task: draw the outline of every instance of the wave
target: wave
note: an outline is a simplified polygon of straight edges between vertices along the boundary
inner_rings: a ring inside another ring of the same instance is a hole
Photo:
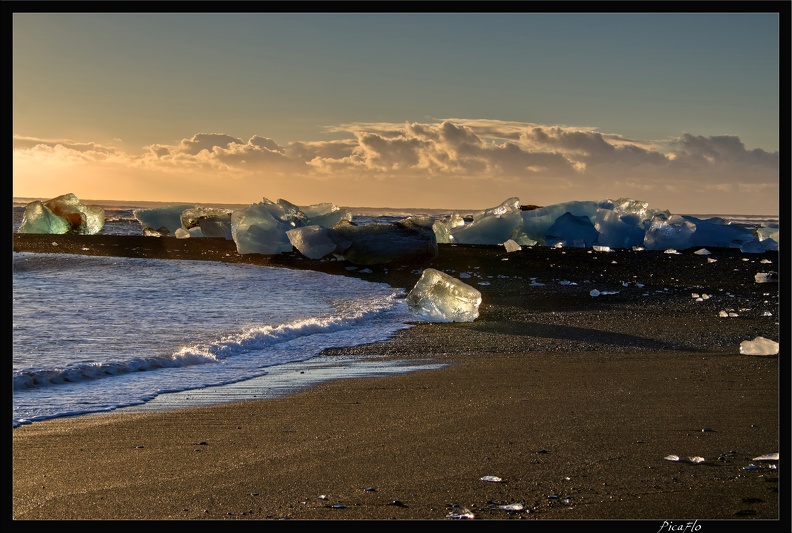
[[[171,353],[162,356],[142,357],[125,361],[98,363],[83,363],[62,368],[42,369],[25,369],[15,371],[13,377],[14,391],[94,380],[138,372],[152,371],[157,369],[221,363],[229,358],[271,349],[276,346],[316,335],[324,335],[368,326],[379,318],[387,315],[404,301],[400,294],[357,299],[354,306],[342,314],[325,317],[311,317],[276,326],[257,326],[235,334],[226,335],[213,341],[186,345]],[[279,363],[271,362],[262,366],[271,366]]]

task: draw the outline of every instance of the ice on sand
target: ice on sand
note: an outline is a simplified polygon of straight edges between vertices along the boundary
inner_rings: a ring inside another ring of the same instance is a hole
[[[336,252],[340,253],[351,245],[350,241],[343,242],[340,236],[334,230],[318,225],[311,225],[309,226],[294,228],[285,232],[293,246],[303,255],[311,259],[318,259]]]
[[[244,209],[233,211],[231,216],[232,228],[232,237],[236,244],[238,253],[243,254],[257,253],[265,255],[272,255],[292,251],[292,244],[286,235],[286,231],[296,226],[291,224],[290,215],[281,205],[272,203],[265,199],[263,203],[253,204]]]
[[[779,343],[763,337],[759,336],[750,341],[743,341],[740,345],[740,353],[746,355],[775,355],[779,353]]]
[[[93,235],[99,233],[105,224],[105,211],[101,206],[93,205],[84,205],[73,193],[68,193],[44,202],[38,201],[31,202],[26,206],[22,223],[17,233],[34,233],[57,234],[74,233],[84,235]]]
[[[424,270],[420,278],[408,295],[406,300],[411,313],[424,320],[432,322],[473,322],[479,315],[478,309],[481,302],[481,293],[474,288],[440,271],[429,268]]]
[[[231,230],[231,211],[222,209],[212,208],[198,206],[184,210],[180,216],[182,227],[190,232],[192,236],[221,237],[232,241]],[[194,228],[201,229],[198,231]]]
[[[438,248],[435,235],[431,227],[424,227],[407,218],[393,223],[385,224],[372,224],[356,225],[350,222],[343,220],[331,228],[335,232],[329,236],[333,239],[337,233],[339,240],[337,244],[344,243],[345,248],[340,254],[344,259],[359,265],[368,265],[388,263],[397,260],[419,260],[435,258],[438,254]]]
[[[133,215],[138,220],[142,227],[144,235],[156,232],[161,235],[168,235],[175,234],[176,230],[182,227],[182,213],[188,210],[198,208],[193,204],[176,204],[168,206],[133,210]]]
[[[512,253],[510,252],[520,251],[522,248],[520,244],[511,239],[506,240],[503,244],[507,252]]]
[[[522,219],[519,198],[513,197],[506,200],[498,206],[474,213],[472,223],[454,227],[449,229],[449,241],[453,243],[470,244],[500,244],[511,238],[516,229],[521,225]]]

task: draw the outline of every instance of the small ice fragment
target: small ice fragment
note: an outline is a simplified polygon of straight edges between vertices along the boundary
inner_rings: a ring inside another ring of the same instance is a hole
[[[594,289],[590,291],[590,296],[595,297],[599,296],[601,294],[599,290],[595,289]]]
[[[566,280],[563,280],[558,282],[561,285],[577,285],[577,283]]]
[[[332,505],[332,508],[337,509],[345,509],[346,507],[346,505],[342,503],[340,503]]]
[[[358,267],[356,266],[348,266],[344,268],[348,271],[353,271],[358,269]]]
[[[359,271],[361,273],[372,273],[373,271],[369,268],[365,268]]]
[[[717,262],[717,259],[708,257],[707,259],[708,263],[713,263]]]
[[[775,355],[779,353],[779,343],[763,337],[759,336],[750,341],[743,341],[740,345],[740,353],[746,355]]]
[[[464,273],[460,273],[459,277],[463,279],[466,279],[471,278],[471,274],[467,272],[462,272]]]
[[[468,509],[464,507],[455,508],[451,513],[450,512],[447,516],[452,519],[474,519],[475,515]]]
[[[700,295],[697,293],[691,293],[691,297],[694,298],[700,298]]]
[[[779,454],[780,453],[776,452],[775,453],[771,453],[763,455],[753,458],[754,461],[778,461],[779,459]]]
[[[689,457],[689,462],[697,464],[705,462],[705,460],[703,457],[699,456],[692,456],[694,457]]]
[[[604,246],[596,245],[592,247],[594,251],[601,252],[610,252],[611,250],[612,249],[608,246]]]
[[[490,482],[494,482],[498,483],[503,481],[501,477],[488,475],[482,477],[481,480],[484,481]]]
[[[676,462],[680,460],[679,456],[675,455],[669,455],[663,458],[666,460],[671,461],[672,461]]]
[[[706,249],[705,247],[694,252],[697,255],[709,255],[712,253]]]
[[[317,499],[322,500],[327,500],[329,499],[327,495],[322,495],[324,494],[317,496]]]
[[[490,282],[484,281],[480,281],[482,282],[478,282],[478,285],[486,286],[490,285]]]
[[[664,253],[669,254],[679,254],[679,252],[677,250],[669,248],[671,249],[665,249]]]
[[[742,468],[745,470],[755,470],[759,468],[759,467],[753,464],[750,464]]]
[[[512,512],[517,512],[521,511],[525,508],[522,504],[518,503],[512,503],[514,504],[499,505],[498,509],[507,511]]]
[[[190,237],[191,235],[188,231],[183,228],[177,228],[175,232],[175,237],[179,239],[185,239]]]
[[[778,281],[778,274],[772,271],[765,273],[755,273],[755,279],[756,283],[769,283]]]
[[[772,264],[772,261],[771,261],[767,259],[763,259],[759,262],[765,264]]]
[[[521,250],[521,245],[518,244],[518,243],[511,239],[509,239],[502,244],[505,248],[507,252],[512,252]]]

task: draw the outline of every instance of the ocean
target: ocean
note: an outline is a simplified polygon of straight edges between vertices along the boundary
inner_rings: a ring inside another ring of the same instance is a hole
[[[353,357],[315,357],[327,348],[362,345],[389,338],[414,320],[405,303],[403,290],[372,282],[317,272],[239,264],[51,254],[13,253],[13,427],[48,419],[123,409],[131,411],[166,409],[282,395],[316,382],[345,377],[384,375],[438,367],[429,361],[389,361],[375,353]],[[100,234],[141,235],[143,231],[132,210],[164,204],[105,202],[106,222]],[[387,222],[418,214],[437,216],[450,211],[360,208],[352,209],[355,223]],[[730,219],[747,226],[777,222],[777,217],[735,216]],[[14,233],[20,225],[27,199],[14,199]]]

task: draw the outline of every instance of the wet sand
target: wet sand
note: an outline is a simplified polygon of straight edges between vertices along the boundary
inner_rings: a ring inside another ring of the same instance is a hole
[[[267,256],[236,254],[233,242],[224,240],[102,236],[14,235],[14,250],[23,251],[234,261],[292,268],[309,268],[412,288],[424,267],[439,268],[470,283],[483,293],[479,319],[471,323],[441,324],[419,323],[382,343],[326,351],[326,356],[353,355],[446,363],[447,367],[380,378],[335,379],[285,397],[150,413],[119,412],[39,422],[13,429],[13,492],[11,516],[16,520],[64,519],[219,520],[446,520],[465,509],[477,519],[505,521],[524,518],[545,525],[591,526],[591,520],[609,520],[608,528],[644,520],[653,533],[668,523],[748,520],[751,528],[788,529],[788,500],[778,462],[753,459],[789,446],[780,420],[788,405],[788,391],[779,391],[779,375],[788,355],[783,342],[780,356],[741,356],[738,344],[760,335],[779,342],[778,283],[755,283],[755,273],[779,270],[777,253],[743,254],[735,250],[711,249],[711,256],[642,251],[593,252],[589,250],[534,248],[511,253],[498,246],[442,245],[435,260],[348,270],[349,262],[307,260],[296,253]],[[722,310],[732,310],[738,317],[719,317]],[[697,302],[694,293],[711,297]]]

